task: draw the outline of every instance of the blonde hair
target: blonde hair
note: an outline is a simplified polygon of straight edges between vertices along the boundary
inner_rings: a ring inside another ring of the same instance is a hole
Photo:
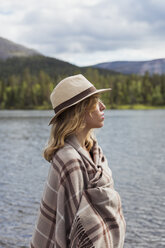
[[[56,150],[63,147],[64,145],[65,140],[69,135],[74,134],[83,130],[85,126],[84,118],[85,114],[85,111],[89,111],[90,114],[93,110],[94,110],[99,99],[99,94],[94,94],[96,95],[91,96],[79,103],[67,109],[58,116],[57,117],[52,125],[50,135],[47,146],[44,151],[43,154],[44,158],[48,161],[51,162],[53,154],[54,154]],[[94,137],[92,131],[90,131],[87,136],[85,141],[85,145],[88,151],[90,151],[90,150],[93,145],[93,141]]]

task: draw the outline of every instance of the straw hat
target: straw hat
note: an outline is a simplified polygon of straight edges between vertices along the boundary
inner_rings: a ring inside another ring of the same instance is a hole
[[[74,105],[91,96],[98,93],[102,93],[111,90],[111,88],[103,89],[96,89],[93,84],[88,81],[83,75],[79,74],[77,75],[71,76],[66,78],[59,82],[53,90],[50,96],[51,103],[55,113],[55,116],[50,120],[49,125],[52,124],[56,117],[66,109]]]

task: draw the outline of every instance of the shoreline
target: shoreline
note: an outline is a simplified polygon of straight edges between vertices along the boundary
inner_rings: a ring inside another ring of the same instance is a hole
[[[133,105],[122,105],[114,106],[116,105],[110,106],[111,105],[106,106],[106,109],[109,110],[150,110],[165,109],[165,106],[152,106],[140,104],[137,104]],[[43,106],[37,106],[34,108],[14,108],[0,109],[1,110],[50,110],[51,112],[52,108],[51,107]]]
[[[124,110],[148,110],[161,109],[165,109],[165,106],[152,106],[140,104],[137,104],[133,105],[120,105],[115,108],[111,108],[113,109]]]

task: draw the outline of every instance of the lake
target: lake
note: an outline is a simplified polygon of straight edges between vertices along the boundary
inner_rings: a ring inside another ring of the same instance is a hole
[[[127,225],[125,248],[161,248],[165,247],[165,110],[107,110],[105,113],[105,124],[103,128],[96,130],[96,133],[99,143],[108,159],[110,167],[112,171],[115,184],[115,188],[119,193],[122,199],[123,210]],[[42,151],[48,139],[50,129],[48,122],[53,114],[53,111],[8,111],[0,111],[0,247],[11,248],[28,247],[32,234],[41,197],[50,164],[42,157]]]

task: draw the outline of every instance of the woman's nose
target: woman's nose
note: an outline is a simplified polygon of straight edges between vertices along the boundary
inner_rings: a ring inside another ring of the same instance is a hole
[[[105,110],[106,106],[102,103],[104,102],[99,102],[100,107],[99,105],[100,111],[101,111]]]

